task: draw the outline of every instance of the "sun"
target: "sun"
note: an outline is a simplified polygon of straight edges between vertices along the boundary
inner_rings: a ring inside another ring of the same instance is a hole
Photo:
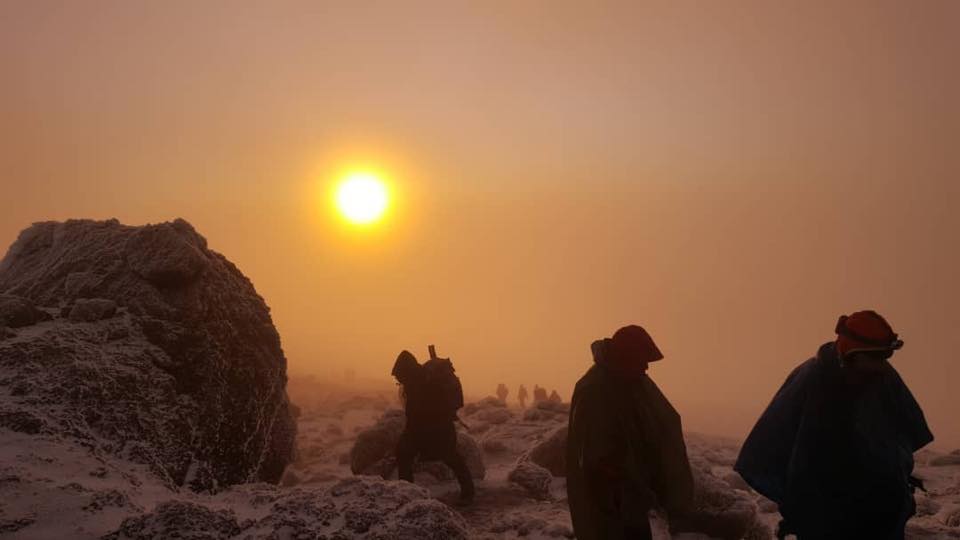
[[[352,172],[343,177],[336,191],[336,204],[339,211],[347,221],[360,225],[372,224],[382,218],[389,204],[389,197],[386,185],[377,174],[369,172]]]

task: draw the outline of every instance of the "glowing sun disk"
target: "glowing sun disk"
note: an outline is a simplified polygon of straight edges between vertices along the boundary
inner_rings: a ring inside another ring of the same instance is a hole
[[[388,205],[389,200],[386,185],[375,174],[364,172],[356,172],[347,175],[341,182],[336,192],[336,204],[341,214],[349,221],[356,224],[368,224],[376,221],[382,217]]]

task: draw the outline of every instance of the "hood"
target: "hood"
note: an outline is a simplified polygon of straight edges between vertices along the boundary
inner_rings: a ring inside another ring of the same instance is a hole
[[[610,340],[608,337],[594,341],[591,345],[591,350],[593,355],[593,359],[596,364],[603,365],[607,362],[607,352]]]

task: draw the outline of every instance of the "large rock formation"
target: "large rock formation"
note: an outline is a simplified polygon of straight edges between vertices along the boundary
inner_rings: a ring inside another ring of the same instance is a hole
[[[225,257],[208,249],[205,239],[183,220],[140,227],[122,225],[116,221],[73,220],[35,224],[22,232],[0,264],[0,372],[0,427],[20,432],[62,437],[99,455],[111,455],[146,465],[169,485],[205,490],[250,481],[277,482],[293,456],[295,427],[285,390],[287,364],[267,306],[247,278]]]

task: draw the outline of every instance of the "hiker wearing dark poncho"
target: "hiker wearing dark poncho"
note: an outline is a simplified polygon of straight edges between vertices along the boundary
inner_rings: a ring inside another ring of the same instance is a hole
[[[463,397],[461,384],[449,359],[435,357],[431,346],[431,359],[421,366],[412,353],[403,350],[397,358],[392,373],[402,387],[406,422],[396,448],[396,454],[399,479],[413,482],[414,463],[418,458],[422,461],[442,461],[453,471],[460,485],[460,502],[466,504],[472,502],[475,490],[473,479],[462,455],[457,450],[457,410],[463,406]]]
[[[842,317],[836,326],[837,341],[823,344],[815,356],[792,371],[745,441],[735,468],[755,490],[777,503],[782,517],[779,538],[795,533],[802,540],[867,538],[876,540],[903,539],[906,522],[915,510],[913,491],[921,483],[911,476],[914,464],[913,453],[933,440],[920,407],[888,359],[904,344],[886,321],[875,312],[865,311]]]
[[[581,540],[638,540],[652,538],[648,515],[652,508],[661,507],[672,513],[687,510],[692,503],[693,483],[682,434],[680,417],[646,373],[649,363],[664,358],[646,331],[637,326],[628,326],[617,331],[611,339],[600,340],[593,343],[594,364],[577,383],[571,403],[567,449],[567,492],[575,536]]]

